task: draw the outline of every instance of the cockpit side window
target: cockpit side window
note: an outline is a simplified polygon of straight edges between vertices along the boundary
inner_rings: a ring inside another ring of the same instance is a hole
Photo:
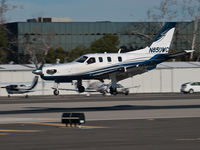
[[[79,58],[75,61],[77,62],[82,63],[84,63],[88,57],[87,56],[83,56]]]
[[[97,60],[93,57],[92,57],[88,59],[87,62],[89,64],[95,63],[96,61]]]

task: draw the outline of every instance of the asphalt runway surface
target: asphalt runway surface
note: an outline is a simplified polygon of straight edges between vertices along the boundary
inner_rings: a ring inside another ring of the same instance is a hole
[[[113,150],[128,150],[132,149],[141,150],[153,150],[157,149],[162,150],[177,150],[200,149],[200,93],[191,95],[187,94],[176,94],[168,93],[166,94],[134,94],[127,96],[122,95],[114,96],[108,96],[104,97],[100,95],[93,95],[87,98],[85,95],[53,96],[30,96],[29,98],[19,97],[13,97],[9,98],[5,97],[0,97],[0,146],[2,150],[11,150],[15,149],[24,150],[40,149],[57,150],[61,149],[78,150],[93,150],[95,149],[100,150],[104,149]],[[83,112],[86,117],[86,123],[80,127],[67,127],[63,124],[61,124],[61,116],[63,112]]]

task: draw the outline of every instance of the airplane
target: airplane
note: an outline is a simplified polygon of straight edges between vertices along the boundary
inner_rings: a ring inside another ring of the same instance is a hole
[[[98,92],[102,94],[102,95],[106,95],[111,92],[109,91],[111,84],[112,83],[107,84],[100,82],[94,82],[90,84],[89,85],[85,90],[85,92],[89,92],[87,93],[94,92]],[[117,94],[121,94],[128,95],[129,93],[129,89],[132,88],[139,88],[140,86],[125,87],[118,83],[116,85],[116,93],[112,93],[115,95]]]
[[[40,75],[43,80],[51,80],[58,84],[57,85],[54,90],[54,94],[59,92],[58,83],[64,83],[73,82],[73,80],[77,80],[77,88],[80,93],[84,92],[85,88],[82,84],[82,80],[90,80],[95,79],[99,80],[103,82],[105,78],[111,80],[110,94],[117,94],[117,83],[120,81],[133,76],[144,73],[151,70],[155,69],[158,64],[178,56],[188,54],[195,50],[186,50],[174,53],[168,53],[175,29],[176,22],[167,22],[161,30],[161,31],[156,37],[153,41],[151,45],[145,48],[137,50],[124,53],[121,53],[121,50],[118,51],[118,53],[104,53],[88,54],[81,56],[73,61],[68,63],[54,65],[47,67],[42,66],[32,71],[33,74]]]
[[[10,97],[10,94],[22,94],[32,92],[34,92],[34,90],[33,90],[37,84],[38,82],[38,76],[35,76],[33,80],[31,85],[29,86],[27,86],[23,84],[13,84],[5,86],[6,87],[2,87],[0,88],[5,88],[8,94],[8,97]],[[28,95],[25,96],[28,97]]]
[[[102,94],[103,95],[108,95],[110,93],[109,90],[109,89],[111,85],[110,83],[108,84],[102,83],[104,82],[97,81],[95,82],[89,83],[87,87],[84,92],[85,92],[89,93],[86,95],[90,95],[90,93],[98,92]],[[120,84],[117,84],[116,89],[116,93],[114,94],[121,94],[128,95],[129,93],[129,89],[132,88],[139,88],[140,86],[125,87]],[[60,91],[74,91],[78,92],[78,89],[74,88],[76,89],[59,88],[57,89]],[[56,96],[60,94],[58,93],[54,93],[55,96],[56,94]],[[52,89],[56,90],[55,86],[54,88],[53,86]]]
[[[108,91],[109,84],[105,84],[101,82],[97,82],[99,81],[95,82],[89,83],[88,87],[86,88],[84,92],[88,92],[89,93],[94,92],[98,92],[104,95],[105,95],[109,92]],[[77,88],[75,86],[75,89],[59,88],[52,87],[53,90],[54,88],[54,94],[55,96],[59,95],[59,92],[56,92],[61,90],[64,91],[74,91],[79,92]],[[76,83],[75,84],[76,86]]]

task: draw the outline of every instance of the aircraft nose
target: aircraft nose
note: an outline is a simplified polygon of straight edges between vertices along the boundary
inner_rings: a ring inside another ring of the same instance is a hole
[[[43,74],[42,70],[38,69],[36,69],[31,72],[34,74],[39,75],[43,75]]]

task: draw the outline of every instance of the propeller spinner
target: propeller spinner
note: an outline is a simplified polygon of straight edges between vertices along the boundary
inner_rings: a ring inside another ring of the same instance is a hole
[[[31,72],[34,74],[39,75],[43,75],[42,69],[44,65],[44,62],[42,62],[42,63],[39,68],[37,64],[36,66],[36,69]]]
[[[34,74],[39,75],[43,75],[43,73],[41,69],[36,69],[31,72]]]

